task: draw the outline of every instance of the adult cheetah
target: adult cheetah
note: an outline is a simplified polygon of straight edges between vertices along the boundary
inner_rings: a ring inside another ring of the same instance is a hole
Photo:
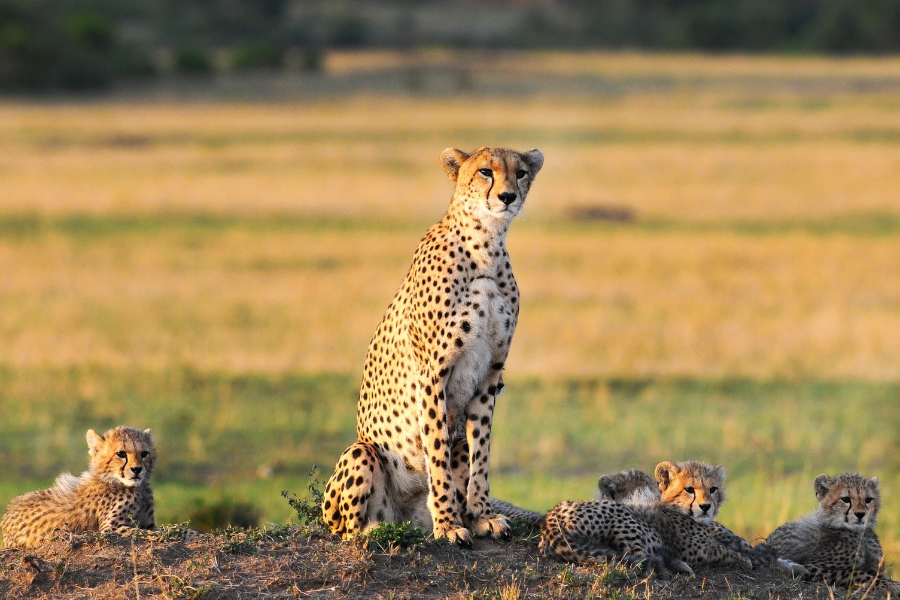
[[[489,501],[488,463],[494,402],[503,388],[502,374],[519,312],[519,293],[504,242],[511,221],[521,210],[532,182],[544,163],[543,153],[536,149],[521,153],[509,149],[485,147],[468,154],[452,147],[440,154],[443,168],[456,187],[446,215],[430,228],[416,250],[410,270],[381,321],[368,348],[357,410],[358,441],[345,450],[326,486],[322,508],[325,522],[345,540],[382,522],[409,522],[466,547],[472,543],[471,535],[500,537],[509,534],[507,518],[496,514]]]
[[[74,533],[93,531],[127,533],[134,528],[155,529],[154,504],[150,478],[157,459],[154,437],[149,429],[142,431],[121,425],[100,435],[89,429],[86,435],[91,460],[89,469],[78,478],[68,473],[60,475],[53,488],[31,492],[15,498],[10,502],[0,524],[2,530],[4,547],[30,548],[38,546],[58,529]]]

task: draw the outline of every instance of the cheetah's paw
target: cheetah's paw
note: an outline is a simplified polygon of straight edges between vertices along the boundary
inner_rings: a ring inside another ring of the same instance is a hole
[[[473,544],[473,540],[469,530],[464,527],[457,527],[452,525],[447,527],[435,527],[434,532],[435,539],[446,538],[452,543],[464,548],[471,548]]]
[[[510,535],[510,527],[509,522],[506,516],[497,514],[487,517],[477,517],[472,524],[472,529],[475,536],[480,537],[485,537],[489,536],[495,539],[507,539]]]

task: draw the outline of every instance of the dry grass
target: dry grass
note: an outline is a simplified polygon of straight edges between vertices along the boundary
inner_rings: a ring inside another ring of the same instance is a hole
[[[517,374],[640,377],[649,376],[897,379],[900,373],[900,277],[900,241],[896,237],[807,234],[747,235],[722,230],[704,233],[580,228],[527,222],[516,225],[510,235],[510,250],[523,294],[522,313],[509,364]],[[23,368],[89,365],[160,370],[188,366],[206,371],[247,372],[358,372],[372,330],[407,269],[421,227],[370,229],[361,224],[278,228],[179,226],[177,222],[150,232],[127,230],[95,235],[59,232],[0,239],[0,288],[0,364]]]

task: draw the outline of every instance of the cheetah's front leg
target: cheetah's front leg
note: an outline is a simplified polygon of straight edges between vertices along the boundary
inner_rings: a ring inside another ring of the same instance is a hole
[[[494,408],[500,380],[500,372],[498,368],[492,375],[487,386],[477,391],[466,407],[466,433],[469,451],[469,477],[466,503],[467,511],[472,517],[472,528],[475,535],[480,537],[489,535],[495,538],[504,538],[509,536],[510,530],[509,522],[505,516],[496,514],[490,502],[489,477],[488,479],[491,430]]]
[[[463,526],[461,510],[456,500],[456,490],[452,476],[446,402],[443,377],[437,373],[429,379],[420,378],[419,396],[421,403],[419,416],[421,435],[426,456],[429,488],[428,495],[428,505],[433,521],[433,534],[435,538],[445,537],[456,544],[471,548],[472,540],[470,532]]]

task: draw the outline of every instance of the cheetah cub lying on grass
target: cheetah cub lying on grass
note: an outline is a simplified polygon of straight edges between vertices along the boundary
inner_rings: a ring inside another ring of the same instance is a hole
[[[712,535],[719,543],[749,559],[754,567],[766,566],[773,567],[793,576],[801,576],[807,573],[806,569],[800,565],[789,560],[779,559],[775,551],[765,544],[759,544],[755,547],[723,525],[715,520],[722,505],[726,499],[724,484],[725,480],[725,471],[721,465],[713,466],[695,461],[689,461],[673,463],[667,461],[659,464],[654,471],[661,494],[661,502],[676,509],[699,523],[708,525]]]
[[[880,492],[877,478],[867,479],[856,473],[844,473],[833,477],[823,473],[815,478],[814,487],[819,506],[814,512],[796,521],[780,525],[768,538],[767,543],[782,557],[804,565],[808,571],[806,580],[823,581],[830,585],[863,590],[872,589],[900,594],[900,584],[883,575],[883,553],[877,536],[873,530],[880,507]]]
[[[150,478],[157,459],[154,440],[150,428],[143,431],[121,425],[100,435],[89,429],[86,436],[91,461],[89,469],[78,478],[67,472],[59,476],[54,487],[18,496],[10,502],[0,524],[2,530],[4,547],[31,548],[52,537],[55,530],[77,533],[95,531],[125,534],[136,528],[155,529],[153,494],[150,485]]]
[[[668,576],[671,570],[693,575],[692,566],[705,565],[733,566],[745,570],[753,568],[750,559],[719,542],[708,523],[699,522],[684,512],[683,508],[664,501],[659,486],[649,475],[638,470],[628,470],[600,478],[601,499],[592,501],[562,502],[550,510],[542,522],[540,548],[543,553],[573,562],[583,562],[591,559],[614,558],[655,570],[662,576]],[[700,514],[708,514],[711,507],[707,506]]]

